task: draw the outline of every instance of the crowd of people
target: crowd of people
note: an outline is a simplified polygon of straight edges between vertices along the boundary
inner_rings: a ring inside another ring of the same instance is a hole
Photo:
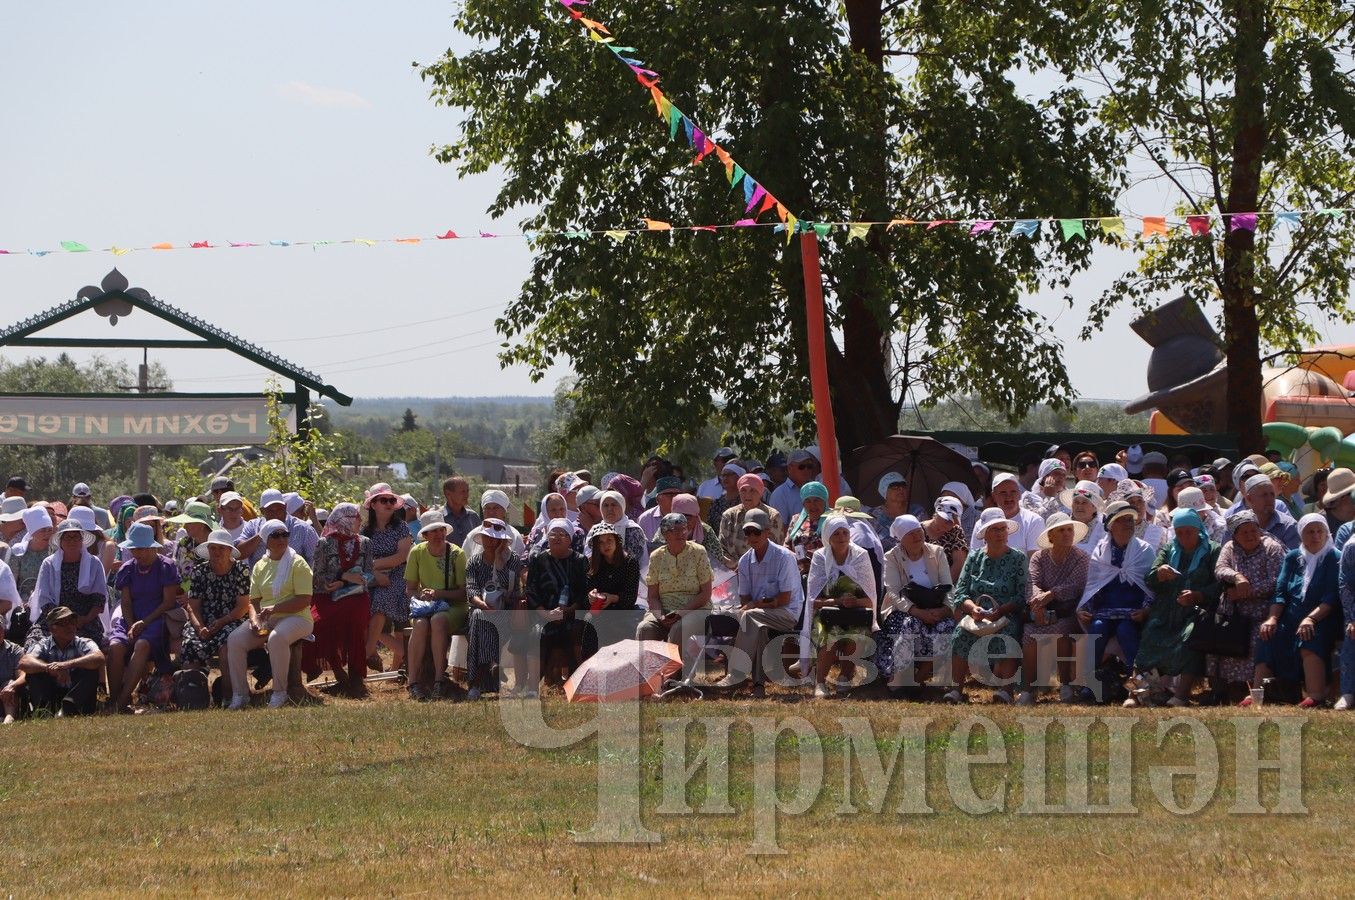
[[[257,700],[278,708],[321,689],[361,699],[374,672],[393,671],[414,700],[536,695],[543,683],[557,686],[614,634],[595,627],[601,615],[627,614],[626,637],[677,644],[688,684],[701,663],[724,657],[725,675],[706,689],[763,696],[767,682],[808,686],[819,699],[872,685],[904,698],[967,702],[971,682],[987,682],[994,702],[1034,705],[1045,691],[1062,702],[1142,706],[1297,701],[1301,707],[1355,705],[1355,471],[1321,468],[1300,483],[1297,467],[1273,454],[1199,465],[1131,447],[1102,462],[1093,451],[1052,447],[1009,472],[974,460],[970,477],[946,483],[936,497],[914,498],[905,474],[887,471],[875,484],[882,505],[864,509],[844,480],[829,491],[817,447],[755,461],[723,447],[714,455],[712,477],[695,487],[657,455],[638,474],[552,471],[536,515],[517,528],[509,495],[491,487],[472,505],[469,482],[455,475],[442,484],[444,504],[429,507],[381,482],[326,511],[279,485],[247,499],[221,476],[201,496],[163,503],[151,494],[117,497],[98,507],[87,484],[75,484],[69,501],[30,500],[24,477],[11,477],[0,502],[0,694],[5,724],[31,714],[73,715],[156,706],[245,708]],[[532,623],[504,633],[505,614]]]

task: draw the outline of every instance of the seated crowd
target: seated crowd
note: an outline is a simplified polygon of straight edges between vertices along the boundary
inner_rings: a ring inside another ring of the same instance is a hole
[[[0,698],[6,723],[41,711],[60,716],[109,711],[131,712],[139,705],[246,708],[265,685],[269,707],[313,697],[308,684],[361,699],[372,677],[403,679],[412,699],[477,699],[492,692],[535,697],[543,680],[557,686],[617,632],[599,617],[624,622],[622,637],[676,644],[688,686],[700,664],[724,657],[726,674],[710,688],[764,695],[766,682],[808,686],[819,699],[871,684],[896,696],[964,703],[972,680],[988,685],[993,701],[1028,705],[1056,687],[1059,702],[1185,705],[1295,700],[1303,707],[1355,704],[1355,471],[1320,469],[1300,486],[1294,464],[1260,455],[1199,466],[1129,447],[1110,462],[1055,446],[1011,473],[974,461],[973,476],[946,483],[925,509],[897,471],[878,478],[881,506],[864,510],[844,481],[829,491],[816,447],[758,461],[717,450],[713,476],[692,491],[668,461],[653,456],[638,475],[553,472],[530,528],[515,528],[506,492],[486,489],[473,509],[465,478],[444,481],[445,505],[427,509],[379,482],[358,501],[319,510],[297,493],[266,489],[254,504],[222,477],[180,507],[145,493],[94,506],[88,485],[75,485],[70,502],[29,501],[23,477],[11,478],[0,506]]]

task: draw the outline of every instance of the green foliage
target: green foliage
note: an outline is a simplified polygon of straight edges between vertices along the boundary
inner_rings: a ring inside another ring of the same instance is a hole
[[[1350,68],[1355,41],[1355,16],[1346,3],[1262,0],[1120,0],[1099,4],[1098,16],[1089,19],[1083,67],[1103,91],[1099,119],[1129,138],[1134,162],[1152,178],[1174,190],[1178,214],[1349,207],[1355,195],[1355,87]],[[1318,320],[1355,321],[1350,304],[1350,271],[1355,259],[1355,233],[1346,217],[1303,216],[1301,226],[1293,230],[1263,215],[1254,240],[1247,234],[1201,239],[1158,241],[1142,245],[1138,271],[1118,279],[1093,308],[1086,334],[1100,327],[1114,305],[1125,301],[1146,309],[1162,299],[1164,292],[1185,293],[1204,305],[1222,300],[1221,333],[1246,338],[1248,327],[1259,332],[1259,345],[1292,351],[1319,339]],[[1260,359],[1237,361],[1255,368],[1258,385]]]
[[[1019,422],[1010,423],[1003,412],[984,407],[971,397],[942,402],[932,409],[919,410],[915,408],[906,409],[900,421],[900,430],[1018,432],[1147,433],[1149,416],[1145,414],[1125,414],[1119,404],[1084,401],[1077,402],[1069,408],[1041,404],[1034,407]]]
[[[318,429],[302,428],[299,435],[292,435],[282,409],[278,385],[273,381],[268,387],[267,406],[270,435],[264,445],[269,453],[262,458],[234,468],[231,473],[236,489],[246,497],[257,498],[267,488],[298,491],[318,506],[331,507],[336,502],[361,498],[364,485],[343,479],[336,438],[322,434]]]
[[[1010,77],[1022,68],[1054,65],[1071,53],[1063,25],[1070,2],[1033,4],[1025,0],[944,0],[833,4],[796,0],[774,3],[679,0],[607,7],[608,26],[664,77],[663,90],[805,221],[884,220],[902,216],[1011,217],[1057,209],[1099,212],[1113,208],[1114,177],[1102,167],[1117,157],[1084,96],[1063,86],[1029,98]],[[782,434],[788,421],[801,438],[811,433],[800,259],[770,228],[733,234],[644,236],[626,241],[539,239],[530,277],[497,326],[506,339],[502,362],[529,365],[539,379],[550,365],[567,358],[578,378],[566,393],[569,436],[594,435],[631,459],[659,445],[686,446],[723,415],[734,443]],[[457,7],[456,26],[483,48],[446,56],[419,69],[436,103],[457,110],[461,136],[434,152],[464,175],[503,167],[503,185],[489,211],[497,216],[528,206],[524,229],[608,229],[647,217],[692,224],[734,221],[744,210],[715,159],[694,169],[687,149],[668,140],[647,94],[607,52],[588,42],[558,4],[529,0],[468,0]],[[905,395],[917,401],[968,392],[1016,417],[1038,401],[1060,402],[1072,392],[1058,347],[1041,318],[1020,305],[1022,292],[1040,285],[1063,287],[1091,256],[1088,244],[1054,238],[973,240],[959,228],[875,230],[867,241],[847,242],[836,236],[822,246],[831,339],[830,374],[843,430],[890,429]],[[886,66],[886,54],[906,57],[908,65]]]
[[[205,480],[197,465],[187,459],[180,457],[159,457],[152,461],[148,474],[148,481],[152,491],[162,502],[169,499],[178,499],[181,503],[204,493],[206,487]],[[108,497],[117,496],[111,493]]]
[[[416,430],[420,427],[417,423],[417,417],[412,409],[406,408],[403,415],[402,422],[399,429],[404,432],[411,432]]]

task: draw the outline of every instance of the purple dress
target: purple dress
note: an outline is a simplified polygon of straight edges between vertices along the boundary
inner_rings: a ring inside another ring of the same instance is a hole
[[[133,621],[122,623],[121,628],[115,628],[112,641],[131,644],[128,633],[133,622],[142,620],[160,606],[163,600],[163,591],[166,586],[178,587],[180,580],[179,570],[173,561],[158,555],[149,568],[142,569],[134,558],[127,559],[118,570],[114,584],[119,597],[123,588],[128,588],[131,593]],[[138,639],[149,642],[152,657],[161,671],[169,671],[168,635],[163,615],[147,625]]]

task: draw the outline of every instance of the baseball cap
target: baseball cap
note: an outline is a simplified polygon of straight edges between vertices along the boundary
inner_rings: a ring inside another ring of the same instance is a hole
[[[25,492],[28,488],[26,479],[20,476],[10,477],[7,483],[7,488],[17,489]]]
[[[209,491],[226,490],[233,490],[233,483],[230,478],[223,476],[218,476],[212,480],[209,487]]]
[[[755,508],[745,513],[742,528],[745,531],[752,527],[760,532],[765,532],[771,529],[770,519],[766,511],[759,508]]]
[[[765,459],[765,468],[785,467],[788,461],[786,455],[779,451],[775,451]]]
[[[263,491],[260,498],[260,509],[265,508],[271,505],[278,504],[286,505],[286,499],[284,493],[275,488],[270,488]]]
[[[655,486],[656,494],[671,493],[681,493],[682,487],[682,480],[674,476],[665,476],[656,480]]]
[[[728,460],[736,458],[737,454],[731,447],[720,447],[714,453],[713,458],[719,460],[721,459]]]
[[[83,498],[91,496],[91,491],[88,485],[82,482],[83,483],[77,483],[72,489],[72,496]]]
[[[219,506],[225,506],[232,502],[237,501],[243,503],[244,498],[237,492],[233,491],[227,491],[222,494],[217,502]]]

